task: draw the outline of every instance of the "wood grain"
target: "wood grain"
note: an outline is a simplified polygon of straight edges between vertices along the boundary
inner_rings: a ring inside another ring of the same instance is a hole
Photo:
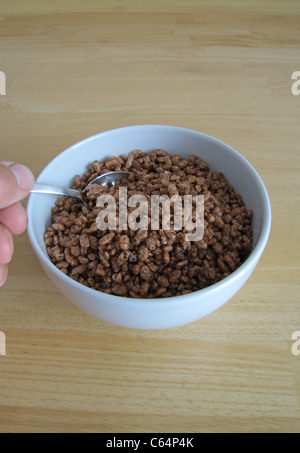
[[[229,303],[207,318],[180,328],[154,332],[123,329],[100,321],[79,311],[56,290],[43,273],[25,235],[16,238],[14,258],[9,267],[9,279],[0,292],[0,330],[6,334],[7,356],[0,356],[0,432],[300,432],[300,357],[291,354],[292,333],[300,330],[299,277],[299,177],[300,97],[291,95],[292,73],[300,69],[300,5],[298,0],[237,1],[159,0],[61,1],[11,0],[2,2],[0,10],[0,70],[6,73],[6,96],[0,96],[1,158],[26,164],[38,175],[45,165],[61,151],[82,138],[112,128],[135,124],[171,124],[198,130],[217,137],[240,151],[260,173],[270,194],[273,217],[271,237],[259,265],[245,286]]]

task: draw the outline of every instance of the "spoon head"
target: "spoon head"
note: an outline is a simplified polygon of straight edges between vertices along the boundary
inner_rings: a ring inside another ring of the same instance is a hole
[[[89,185],[93,184],[97,184],[103,186],[105,185],[110,186],[114,186],[116,182],[121,180],[129,176],[130,175],[134,175],[134,173],[127,171],[114,171],[103,174],[97,177],[88,184],[83,191],[84,192],[88,189]]]

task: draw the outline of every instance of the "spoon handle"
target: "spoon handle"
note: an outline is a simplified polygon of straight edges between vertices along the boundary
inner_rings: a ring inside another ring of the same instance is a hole
[[[66,188],[44,184],[35,183],[32,190],[31,189],[31,193],[35,193],[54,194],[66,196],[70,196],[76,198],[80,198],[79,196],[79,192],[76,190],[68,188]]]

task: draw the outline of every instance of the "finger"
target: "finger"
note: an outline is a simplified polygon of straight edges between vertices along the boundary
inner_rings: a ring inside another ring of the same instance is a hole
[[[14,203],[23,199],[29,194],[32,187],[34,183],[34,177],[31,171],[25,166],[20,164],[10,163],[6,161],[2,161],[0,164],[0,209],[7,207]]]
[[[13,238],[11,233],[5,226],[1,225],[0,226],[0,264],[6,264],[10,262],[12,258],[14,247],[13,242]]]
[[[2,287],[6,281],[8,273],[8,270],[7,265],[3,264],[0,264],[0,287]]]
[[[27,215],[26,211],[21,204],[17,202],[6,208],[0,210],[0,223],[6,227],[14,235],[19,235],[23,233],[26,229],[27,225]]]

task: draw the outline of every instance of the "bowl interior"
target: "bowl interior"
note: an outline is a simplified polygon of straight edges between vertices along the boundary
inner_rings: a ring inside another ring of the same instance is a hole
[[[240,154],[224,143],[214,138],[198,132],[182,128],[166,126],[145,125],[147,126],[133,126],[104,132],[88,138],[72,146],[57,156],[42,172],[38,178],[38,182],[70,187],[76,174],[84,175],[88,165],[96,160],[103,160],[113,155],[128,154],[133,150],[138,149],[148,152],[158,148],[164,149],[171,154],[178,154],[186,158],[191,154],[197,155],[205,161],[212,171],[221,171],[234,188],[236,192],[241,194],[247,208],[253,210],[253,248],[255,248],[262,235],[266,244],[270,226],[270,207],[268,197],[264,186],[259,176],[253,167]],[[53,195],[31,194],[28,203],[28,209],[29,225],[28,229],[31,240],[43,255],[48,258],[43,236],[45,229],[50,223],[51,209],[58,197]]]

